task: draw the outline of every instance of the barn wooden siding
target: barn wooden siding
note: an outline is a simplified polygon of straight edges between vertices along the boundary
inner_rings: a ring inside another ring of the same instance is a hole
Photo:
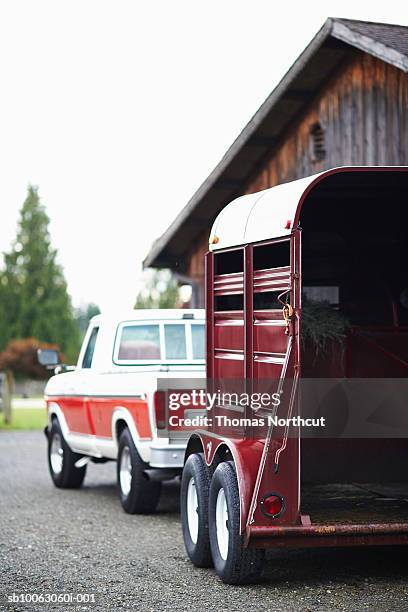
[[[356,50],[351,52],[346,61],[303,110],[299,117],[282,136],[279,143],[268,154],[236,196],[256,192],[286,182],[310,175],[332,167],[347,165],[408,165],[408,74],[368,54]],[[188,274],[200,284],[200,301],[203,306],[204,284],[204,255],[208,248],[208,238],[213,219],[208,219],[208,225],[187,257],[188,263]],[[314,159],[311,130],[317,123],[323,128],[325,156],[322,160]]]
[[[408,74],[368,54],[355,51],[347,62],[326,85],[304,111],[298,121],[284,134],[280,143],[268,156],[262,166],[257,168],[243,192],[252,193],[282,183],[304,177],[329,168],[344,165],[408,165]],[[313,159],[311,129],[318,123],[323,128],[326,157],[321,161]]]
[[[187,257],[188,257],[188,276],[194,281],[196,286],[195,288],[197,301],[196,306],[203,307],[205,300],[205,288],[204,284],[205,268],[204,262],[205,260],[205,255],[208,250],[208,242],[210,227],[208,227],[201,235],[194,248]]]

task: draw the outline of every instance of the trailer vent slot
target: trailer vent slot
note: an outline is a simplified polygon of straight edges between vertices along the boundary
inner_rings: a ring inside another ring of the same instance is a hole
[[[236,311],[243,311],[243,294],[240,295],[224,295],[215,297],[215,312]]]
[[[259,270],[254,272],[254,293],[273,291],[281,291],[279,292],[287,291],[290,287],[290,266],[278,268]]]
[[[243,272],[243,249],[241,248],[229,251],[223,252],[215,255],[214,262],[215,270],[215,274],[218,275],[230,274],[239,272]]]
[[[282,291],[267,291],[269,292],[255,293],[253,300],[253,306],[255,311],[260,310],[282,310],[282,305],[278,298],[281,292]]]
[[[261,245],[254,246],[253,251],[253,264],[254,270],[261,270],[265,269],[285,267],[290,265],[290,242],[288,238],[277,242]]]
[[[243,273],[236,273],[232,274],[228,274],[220,275],[215,276],[214,281],[214,295],[225,295],[242,294],[243,292],[244,282]]]

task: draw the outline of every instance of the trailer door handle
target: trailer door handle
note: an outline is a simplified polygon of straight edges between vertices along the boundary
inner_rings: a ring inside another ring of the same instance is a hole
[[[289,327],[294,311],[293,307],[289,303],[285,303],[283,307],[283,317],[285,321],[286,328],[285,329],[285,334],[288,335],[289,333]]]

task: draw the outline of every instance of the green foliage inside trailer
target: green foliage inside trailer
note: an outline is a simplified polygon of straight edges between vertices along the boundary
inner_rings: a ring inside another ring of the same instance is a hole
[[[346,317],[340,311],[336,310],[327,302],[315,301],[302,297],[302,314],[301,337],[303,347],[307,346],[313,346],[317,354],[325,351],[332,341],[342,343],[346,336],[350,325]]]

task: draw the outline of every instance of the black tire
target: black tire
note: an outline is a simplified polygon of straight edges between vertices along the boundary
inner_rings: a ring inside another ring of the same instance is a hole
[[[54,418],[48,433],[48,445],[47,450],[48,464],[51,477],[55,486],[59,488],[78,488],[82,485],[86,472],[87,465],[79,468],[75,467],[75,463],[83,456],[73,452],[69,447],[65,440],[58,420]],[[58,455],[62,458],[58,461]]]
[[[265,554],[265,550],[244,548],[244,539],[240,532],[240,505],[239,492],[235,469],[233,462],[223,462],[218,465],[211,480],[209,499],[209,524],[210,544],[215,570],[223,582],[229,584],[246,584],[257,582],[260,578],[262,573]],[[228,514],[226,522],[227,531],[225,539],[227,550],[224,549],[224,555],[221,554],[217,535],[217,522],[216,518],[217,508],[217,501],[220,496],[221,507],[224,495]]]
[[[185,464],[182,475],[180,498],[180,505],[182,529],[184,542],[187,553],[193,564],[198,567],[212,567],[212,561],[209,538],[208,519],[208,504],[211,475],[210,468],[206,465],[203,453],[197,453],[189,456]],[[196,495],[198,522],[198,529],[196,533],[192,533],[193,527],[189,521],[188,503],[192,501],[189,497],[189,490],[191,496],[191,487],[193,487]]]
[[[161,490],[161,482],[150,481],[145,473],[147,466],[142,460],[136,448],[129,430],[126,427],[120,435],[119,443],[117,467],[117,479],[121,504],[126,513],[133,514],[146,514],[153,513],[156,509],[159,501]],[[125,461],[130,461],[131,474],[128,490],[124,485],[124,480],[121,476],[121,468],[125,466]]]

